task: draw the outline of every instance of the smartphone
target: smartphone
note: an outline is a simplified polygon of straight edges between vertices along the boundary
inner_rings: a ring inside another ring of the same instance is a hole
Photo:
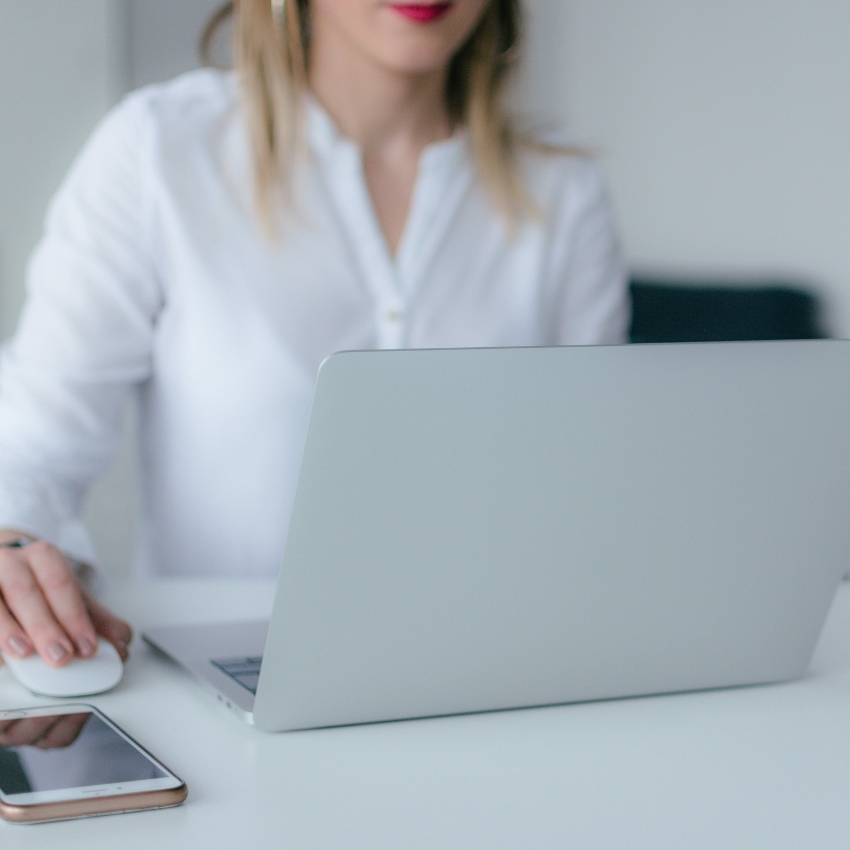
[[[178,805],[187,797],[187,788],[184,782],[93,706],[82,704],[65,705],[0,711],[0,816],[8,821],[28,823],[66,819]]]

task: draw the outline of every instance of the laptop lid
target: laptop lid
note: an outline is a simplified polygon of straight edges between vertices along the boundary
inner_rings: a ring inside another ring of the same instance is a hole
[[[850,392],[850,341],[811,341],[527,349],[416,350],[341,353],[330,357],[321,368],[255,704],[254,721],[261,729],[280,730],[778,681],[803,674],[850,553]]]

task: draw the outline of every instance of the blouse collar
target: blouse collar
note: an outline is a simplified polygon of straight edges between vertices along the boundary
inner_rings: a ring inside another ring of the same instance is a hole
[[[305,99],[305,108],[307,120],[307,134],[313,153],[323,160],[345,150],[360,153],[359,147],[351,140],[343,135],[330,115],[312,94],[308,94]],[[467,142],[467,134],[464,128],[457,128],[450,138],[429,144],[423,150],[420,158],[419,171],[452,167],[458,158],[464,155]]]

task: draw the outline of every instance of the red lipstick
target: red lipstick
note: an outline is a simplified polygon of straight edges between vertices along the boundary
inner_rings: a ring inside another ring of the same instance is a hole
[[[395,3],[389,4],[389,8],[395,12],[417,23],[429,23],[443,17],[450,9],[452,3],[446,2],[432,4],[409,4]]]

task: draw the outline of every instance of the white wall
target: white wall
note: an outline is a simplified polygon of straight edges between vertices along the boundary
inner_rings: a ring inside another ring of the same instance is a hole
[[[129,61],[131,83],[134,88],[154,82],[165,80],[198,66],[198,40],[204,24],[213,11],[222,5],[222,0],[136,0],[125,0],[129,8],[129,28],[130,32]]]
[[[40,235],[46,204],[91,128],[125,86],[120,46],[124,37],[121,18],[110,0],[4,0],[0,4],[0,338],[5,338],[12,332],[22,300],[25,259]]]
[[[553,111],[579,141],[602,149],[631,263],[642,269],[753,275],[782,275],[809,282],[826,294],[832,331],[850,337],[850,4],[829,0],[714,0],[702,3],[657,0],[536,0],[532,40],[536,52],[531,66],[528,103],[538,112]]]

